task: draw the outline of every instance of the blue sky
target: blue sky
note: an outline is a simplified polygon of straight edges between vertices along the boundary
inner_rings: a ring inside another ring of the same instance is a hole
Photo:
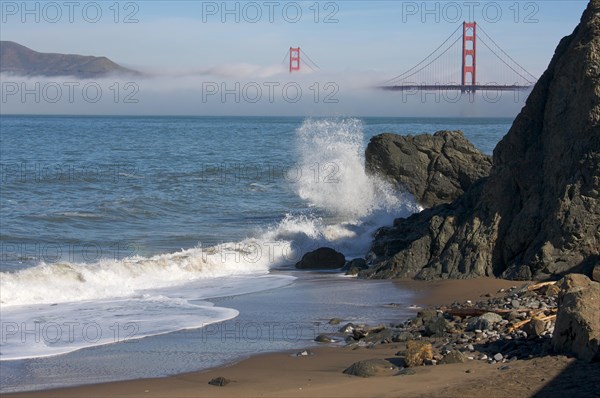
[[[555,1],[318,1],[158,1],[75,1],[72,9],[68,9],[63,1],[2,1],[0,33],[2,40],[12,40],[38,51],[106,56],[125,66],[157,74],[206,74],[217,70],[221,75],[268,76],[275,68],[283,68],[281,63],[289,46],[299,46],[320,66],[322,74],[348,82],[357,82],[364,77],[366,82],[381,81],[399,74],[415,65],[439,45],[465,20],[474,20],[514,59],[536,77],[545,70],[560,39],[574,30],[588,2],[577,0]],[[185,97],[186,83],[161,82],[164,87],[177,87],[179,98]],[[522,107],[522,101],[510,106],[499,115],[512,116]],[[485,69],[486,55],[482,46],[480,64]],[[351,113],[362,107],[357,107],[333,112]],[[153,84],[152,90],[161,84]]]
[[[373,70],[401,72],[420,60],[438,45],[455,29],[459,12],[465,21],[471,12],[480,25],[516,60],[536,75],[543,71],[559,39],[572,31],[586,5],[586,1],[501,1],[493,2],[353,1],[247,2],[153,1],[120,2],[118,23],[114,23],[115,13],[114,1],[96,2],[102,6],[103,16],[97,23],[88,23],[83,18],[83,5],[73,10],[73,24],[68,20],[66,7],[60,7],[64,15],[55,24],[43,20],[54,18],[54,9],[50,7],[44,11],[43,4],[52,2],[29,2],[31,9],[35,9],[34,3],[41,3],[39,24],[29,14],[25,24],[21,20],[22,9],[15,15],[3,15],[1,34],[3,40],[14,40],[39,51],[47,51],[105,55],[118,62],[141,68],[193,68],[225,63],[248,63],[265,66],[280,62],[287,47],[299,45],[323,68],[335,70]],[[303,12],[298,22],[293,22],[298,8]],[[8,3],[23,3],[2,1],[2,8],[5,12]],[[128,16],[138,23],[123,23]],[[263,14],[255,24],[258,9]],[[237,7],[240,12],[226,14]],[[91,16],[93,7],[86,10]]]

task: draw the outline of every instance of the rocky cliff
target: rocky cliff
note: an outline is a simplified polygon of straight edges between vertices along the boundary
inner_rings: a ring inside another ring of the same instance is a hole
[[[594,265],[600,263],[600,0],[591,0],[578,26],[572,34],[561,41],[546,71],[539,80],[508,133],[494,150],[491,174],[475,183],[453,203],[436,206],[409,218],[396,220],[394,227],[379,230],[370,257],[373,266],[360,276],[372,278],[414,277],[422,279],[497,276],[515,279],[540,279],[559,276],[571,272],[590,273]]]

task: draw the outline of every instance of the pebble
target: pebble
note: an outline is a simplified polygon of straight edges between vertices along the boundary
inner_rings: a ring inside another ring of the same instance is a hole
[[[518,288],[514,286],[506,290],[500,289],[498,293],[505,293],[497,298],[486,296],[476,302],[467,301],[462,303],[456,302],[448,307],[441,307],[424,311],[414,319],[395,324],[380,326],[377,332],[388,330],[380,336],[375,335],[374,329],[370,329],[365,325],[356,326],[348,323],[339,332],[353,337],[347,341],[349,346],[365,346],[369,348],[385,342],[396,342],[408,340],[422,340],[433,344],[432,351],[424,363],[431,366],[438,364],[452,351],[460,351],[464,359],[485,361],[490,364],[499,364],[498,369],[505,370],[511,368],[505,364],[520,359],[535,357],[546,351],[554,329],[554,321],[547,321],[546,330],[539,330],[537,339],[528,339],[529,334],[520,328],[509,332],[509,328],[525,320],[531,319],[530,310],[537,309],[544,311],[541,316],[553,314],[547,310],[556,309],[556,297],[542,294],[543,290],[529,290],[525,287]],[[421,335],[424,325],[430,317],[445,319],[447,325],[446,332],[430,339]],[[477,316],[478,312],[473,310],[473,316],[459,316],[450,312],[449,309],[468,309],[479,309],[493,313],[495,318],[486,325],[479,321],[482,316]],[[333,336],[321,335],[319,340],[327,342],[334,339]],[[395,336],[396,340],[387,338],[387,334]],[[399,356],[404,356],[404,352],[399,352]],[[299,352],[298,356],[306,356]],[[497,309],[509,310],[502,312]],[[470,368],[466,373],[471,373]]]

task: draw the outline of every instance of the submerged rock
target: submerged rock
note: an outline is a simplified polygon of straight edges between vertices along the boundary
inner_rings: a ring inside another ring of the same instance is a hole
[[[320,343],[330,343],[334,342],[334,340],[328,336],[324,334],[320,334],[313,340]]]
[[[540,279],[555,278],[574,272],[591,275],[593,267],[600,262],[600,113],[600,0],[591,0],[576,31],[561,41],[545,73],[541,76],[509,131],[494,150],[492,169],[489,176],[473,183],[462,196],[450,204],[442,204],[405,219],[396,220],[393,227],[378,230],[369,258],[374,258],[371,268],[360,273],[359,277],[376,278],[411,278],[424,279],[496,276],[513,279]]]

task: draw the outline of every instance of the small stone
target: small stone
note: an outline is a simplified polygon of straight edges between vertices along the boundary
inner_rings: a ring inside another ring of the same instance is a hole
[[[501,361],[503,359],[503,355],[500,353],[496,353],[498,354],[495,354],[493,358],[494,358],[495,361]]]
[[[464,372],[466,373],[472,373],[472,371],[473,370],[469,369]]]
[[[330,319],[328,323],[331,325],[339,325],[341,323],[342,319],[338,318],[334,318]]]
[[[480,357],[480,360],[488,360],[488,356],[484,354]]]
[[[232,381],[224,377],[216,377],[209,381],[208,384],[215,386],[222,387],[226,386],[227,385]]]
[[[511,367],[507,365],[503,365],[505,366],[502,366],[498,369],[502,371],[503,371],[511,369]]]
[[[475,349],[473,345],[471,344],[470,343],[467,347],[467,349],[471,352],[473,352]]]

